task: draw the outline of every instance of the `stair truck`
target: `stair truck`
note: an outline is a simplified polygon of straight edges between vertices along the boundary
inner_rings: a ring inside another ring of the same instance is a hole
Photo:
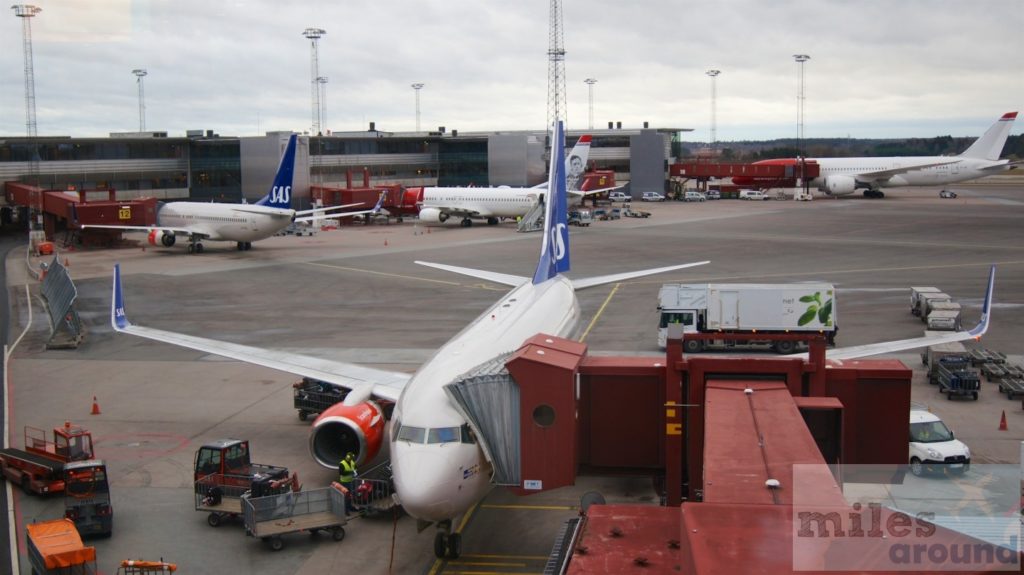
[[[20,485],[25,492],[38,494],[59,493],[64,490],[63,467],[68,462],[89,460],[94,457],[91,433],[81,427],[66,421],[63,427],[54,428],[52,432],[52,441],[47,439],[45,431],[27,425],[24,429],[24,449],[10,448],[0,449],[0,473],[13,483]]]
[[[658,343],[660,348],[665,349],[669,324],[682,324],[684,336],[688,333],[755,334],[818,333],[825,334],[828,345],[833,345],[837,329],[837,311],[834,285],[826,283],[813,282],[796,284],[663,284],[659,294],[659,313]],[[710,340],[684,340],[684,352],[692,353],[708,350],[744,347],[769,347],[778,353],[785,354],[795,352],[799,342],[762,340],[753,337],[746,341]]]

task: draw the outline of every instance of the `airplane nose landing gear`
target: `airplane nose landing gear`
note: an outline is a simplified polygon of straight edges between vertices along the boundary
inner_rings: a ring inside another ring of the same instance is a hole
[[[435,536],[434,543],[434,548],[435,556],[439,559],[457,559],[461,554],[462,549],[461,538],[461,533],[451,533],[452,526],[451,519],[438,524],[439,529]]]

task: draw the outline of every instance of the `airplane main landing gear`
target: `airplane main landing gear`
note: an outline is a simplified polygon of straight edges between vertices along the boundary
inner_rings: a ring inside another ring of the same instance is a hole
[[[240,251],[246,251],[250,250],[252,245],[251,242],[237,242],[237,249]]]
[[[878,190],[872,189],[868,189],[863,192],[864,197],[868,198],[879,199],[884,198],[884,192]]]
[[[203,253],[204,248],[202,242],[194,241],[188,245],[187,252],[189,254],[199,254]]]
[[[451,533],[451,521],[446,521],[439,525],[439,529],[435,536],[434,543],[434,548],[435,556],[439,559],[457,559],[461,554],[462,547],[461,540],[461,533]]]
[[[467,217],[468,218],[464,218],[461,222],[461,226],[464,227],[470,227],[474,224],[473,223],[471,219]]]
[[[491,217],[487,218],[487,224],[490,225],[497,225],[499,222],[498,218],[494,217]]]

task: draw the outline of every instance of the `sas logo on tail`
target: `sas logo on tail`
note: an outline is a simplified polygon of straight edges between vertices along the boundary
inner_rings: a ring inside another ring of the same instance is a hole
[[[563,232],[567,233],[567,224],[559,223],[551,229],[551,249],[554,260],[559,261],[565,257],[565,244]]]
[[[290,186],[274,186],[271,191],[270,196],[270,203],[286,203],[290,202]]]

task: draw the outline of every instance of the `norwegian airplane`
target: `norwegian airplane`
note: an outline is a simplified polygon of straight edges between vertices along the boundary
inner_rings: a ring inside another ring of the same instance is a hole
[[[831,197],[853,194],[857,189],[864,188],[864,197],[881,198],[885,196],[880,188],[915,186],[935,186],[980,178],[1016,168],[1019,163],[999,158],[1018,112],[1011,112],[1005,114],[966,150],[958,156],[826,158],[805,158],[809,162],[816,162],[820,167],[820,175],[809,183]],[[757,186],[768,181],[752,177],[733,177],[733,183],[740,186]],[[759,161],[754,165],[798,165],[799,159],[789,158]]]
[[[545,194],[549,184],[545,182],[529,188],[515,188],[507,186],[491,187],[423,187],[419,215],[421,221],[432,223],[442,223],[453,217],[461,217],[461,227],[471,227],[475,218],[485,218],[489,225],[496,225],[500,218],[515,218],[525,216]],[[580,137],[565,161],[568,193],[578,197],[606,191],[615,188],[581,191],[582,177],[589,155],[591,136],[585,135]]]
[[[566,182],[562,162],[550,162],[549,188],[555,192],[546,206],[545,225],[539,261],[532,277],[424,262],[416,263],[508,286],[514,288],[441,347],[412,375],[387,371],[281,351],[257,348],[134,325],[127,318],[119,265],[115,265],[110,320],[115,331],[217,355],[289,373],[329,382],[348,391],[343,401],[322,413],[312,425],[308,442],[312,457],[323,466],[334,470],[344,453],[355,452],[359,466],[389,451],[395,491],[402,506],[424,528],[435,522],[434,552],[438,558],[457,558],[461,552],[461,535],[452,524],[493,488],[493,468],[483,434],[465,418],[444,389],[459,377],[520,347],[527,339],[539,333],[570,338],[577,330],[581,314],[575,291],[705,264],[706,261],[573,280],[563,275],[570,267]],[[979,337],[987,330],[994,274],[992,270],[980,324],[971,331],[828,351],[829,358],[845,359]],[[554,124],[555,159],[562,150],[562,124]],[[382,406],[395,405],[389,422]]]
[[[189,242],[187,253],[202,253],[204,249],[203,240],[236,242],[238,251],[250,251],[253,242],[273,236],[293,222],[309,222],[329,217],[352,216],[379,212],[384,198],[383,193],[373,209],[328,215],[324,212],[350,207],[356,204],[297,211],[291,208],[291,197],[297,136],[293,134],[289,139],[269,193],[254,204],[236,204],[197,202],[175,202],[158,204],[155,226],[85,225],[82,228],[98,228],[147,231],[149,244],[171,247],[176,243],[177,236],[186,236]]]

